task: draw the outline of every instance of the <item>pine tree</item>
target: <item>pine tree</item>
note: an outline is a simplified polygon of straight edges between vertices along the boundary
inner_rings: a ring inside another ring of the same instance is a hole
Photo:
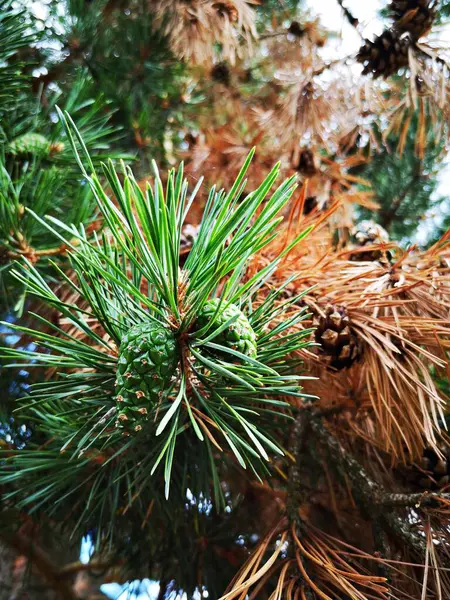
[[[445,2],[391,0],[383,14],[383,33],[363,41],[352,57],[329,61],[324,54],[333,35],[297,1],[136,0],[88,2],[46,3],[45,23],[18,2],[7,2],[0,18],[1,141],[0,244],[5,305],[1,346],[0,576],[6,580],[0,594],[71,600],[106,596],[105,582],[121,583],[150,577],[159,588],[157,600],[185,593],[187,597],[370,600],[447,597],[450,593],[448,574],[449,440],[447,435],[449,262],[448,233],[423,250],[394,240],[411,239],[420,216],[430,207],[449,135],[447,55],[434,39],[434,26],[445,20]],[[91,541],[93,554],[86,565],[77,560],[82,536]],[[360,32],[364,25],[342,0],[342,18]]]
[[[442,163],[443,152],[441,147],[435,146],[430,140],[428,151],[421,157],[417,155],[415,144],[417,126],[410,128],[404,150],[401,154],[397,151],[398,145],[398,138],[391,136],[387,138],[387,146],[373,157],[367,165],[358,169],[360,175],[369,182],[371,187],[375,192],[375,199],[379,206],[379,210],[374,214],[367,210],[363,210],[363,215],[367,218],[375,217],[379,224],[387,230],[393,239],[411,241],[417,229],[417,225],[426,215],[427,211],[439,205],[443,199],[437,196],[438,181],[437,176]]]
[[[1,78],[6,78],[0,110],[2,121],[0,133],[0,178],[1,182],[0,223],[0,284],[2,291],[2,307],[15,305],[20,312],[24,297],[18,289],[12,290],[9,272],[12,263],[16,258],[25,257],[45,270],[49,258],[64,259],[65,249],[42,228],[31,213],[39,215],[52,214],[63,217],[67,223],[83,224],[87,227],[95,221],[94,202],[87,186],[81,184],[80,175],[73,166],[73,161],[61,123],[55,117],[55,107],[58,103],[79,118],[86,144],[98,161],[106,156],[126,158],[126,152],[111,151],[111,146],[117,143],[123,135],[118,127],[111,124],[113,111],[104,97],[95,93],[89,76],[83,69],[74,73],[70,91],[66,95],[60,90],[49,90],[35,94],[32,89],[26,63],[19,62],[18,50],[39,43],[42,37],[36,30],[27,12],[15,10],[13,3],[6,2],[0,32],[3,66],[0,70]]]

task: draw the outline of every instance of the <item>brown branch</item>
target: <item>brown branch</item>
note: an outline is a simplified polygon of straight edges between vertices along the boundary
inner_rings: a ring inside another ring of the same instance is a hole
[[[261,34],[258,39],[267,39],[277,37],[285,36],[290,31],[287,29],[283,29],[283,30]]]
[[[8,260],[17,260],[25,257],[30,262],[34,264],[39,261],[43,257],[49,257],[61,255],[66,255],[70,247],[66,244],[61,244],[60,246],[48,249],[41,249],[43,250],[36,249],[27,244],[16,250],[9,250],[5,253]],[[77,245],[78,240],[72,240],[70,244]]]
[[[87,563],[82,563],[81,561],[77,561],[64,565],[58,572],[61,577],[67,577],[78,573],[84,571],[105,570],[111,567],[114,563],[110,561],[103,561],[94,559]]]
[[[378,501],[385,507],[391,506],[392,507],[416,507],[414,508],[429,507],[436,508],[440,506],[440,500],[450,502],[450,493],[435,493],[423,492],[421,493],[406,494],[398,493],[384,493]]]
[[[344,0],[337,0],[337,2],[341,8],[347,20],[354,28],[358,28],[359,24],[359,20],[355,17],[353,15],[349,9],[344,6],[343,1]]]
[[[287,503],[286,508],[289,519],[293,522],[299,524],[298,508],[305,500],[305,488],[302,477],[302,459],[306,453],[302,452],[308,431],[310,418],[308,409],[300,409],[292,428],[289,448],[295,460],[289,470],[288,486]]]
[[[353,497],[359,508],[364,518],[382,528],[387,535],[396,539],[401,545],[409,547],[419,556],[423,558],[426,552],[426,540],[417,533],[404,516],[399,515],[392,511],[386,510],[387,506],[382,503],[388,496],[378,483],[372,480],[365,470],[342,446],[339,442],[327,429],[321,420],[311,418],[310,423],[311,429],[314,434],[314,439],[325,449],[329,463],[333,468],[344,486],[347,479],[350,484]]]
[[[290,451],[294,458],[294,461],[290,467],[289,471],[286,510],[289,519],[296,534],[301,538],[302,532],[302,521],[299,515],[299,508],[305,501],[308,495],[306,488],[303,483],[302,474],[303,462],[305,456],[304,447],[307,440],[310,421],[310,413],[308,409],[300,409],[298,413],[291,431],[289,447]],[[315,596],[310,586],[306,585],[303,592],[305,600],[314,600]],[[296,558],[301,566],[306,562],[305,558],[298,555]],[[295,545],[290,544],[289,551],[293,553]]]
[[[17,532],[10,532],[0,531],[0,538],[3,542],[20,554],[25,556],[37,569],[42,576],[57,594],[61,600],[77,600],[71,586],[65,579],[60,576],[60,571],[54,564],[50,556],[43,550],[31,539]]]
[[[383,518],[382,522],[386,532],[390,534],[401,546],[411,549],[416,554],[417,558],[423,561],[425,558],[427,550],[427,544],[426,539],[414,530],[409,524],[405,516],[402,518],[386,509],[383,513]]]
[[[327,455],[341,479],[345,480],[347,478],[351,486],[354,499],[366,515],[370,518],[374,502],[378,504],[382,494],[380,486],[370,478],[358,461],[353,458],[332,435],[321,421],[315,418],[311,418],[311,427],[314,433],[314,437],[326,451]]]

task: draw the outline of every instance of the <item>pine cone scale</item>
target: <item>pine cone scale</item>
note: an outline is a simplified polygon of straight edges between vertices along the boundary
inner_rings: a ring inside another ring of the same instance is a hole
[[[118,367],[116,375],[116,398],[118,405],[119,414],[116,426],[123,428],[142,428],[141,423],[159,399],[175,373],[178,362],[178,350],[175,338],[170,330],[159,323],[151,321],[136,325],[124,336],[119,350]]]

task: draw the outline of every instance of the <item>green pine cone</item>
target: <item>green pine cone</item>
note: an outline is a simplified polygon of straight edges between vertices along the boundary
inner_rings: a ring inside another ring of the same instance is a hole
[[[116,397],[118,412],[116,426],[129,431],[140,431],[151,410],[159,401],[162,394],[167,388],[176,370],[178,362],[178,349],[176,340],[170,329],[155,321],[150,321],[133,326],[122,339],[119,351],[118,366],[116,376]]]
[[[36,133],[26,133],[12,141],[9,145],[8,149],[11,154],[18,155],[33,154],[31,155],[44,156],[50,154],[51,150],[51,143],[43,135]]]
[[[206,333],[207,337],[215,330],[219,328],[234,316],[238,315],[235,321],[212,339],[212,342],[226,346],[243,354],[252,358],[257,357],[257,349],[256,336],[247,318],[239,308],[233,304],[229,304],[226,308],[221,308],[219,314],[217,315],[213,326]],[[200,312],[196,322],[196,329],[199,330],[208,325],[216,313],[220,300],[217,298],[207,302]],[[231,355],[226,355],[226,360],[231,360]]]

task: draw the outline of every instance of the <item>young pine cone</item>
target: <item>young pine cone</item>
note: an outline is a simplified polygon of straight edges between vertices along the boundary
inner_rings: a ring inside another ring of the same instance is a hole
[[[118,365],[115,384],[116,388],[117,416],[116,426],[128,433],[141,431],[151,410],[159,401],[162,395],[168,388],[170,381],[176,370],[179,358],[177,342],[172,332],[164,324],[150,320],[133,326],[124,336],[120,344]]]

